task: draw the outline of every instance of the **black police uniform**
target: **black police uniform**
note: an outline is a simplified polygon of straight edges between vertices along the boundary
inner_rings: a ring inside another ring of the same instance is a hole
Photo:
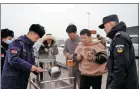
[[[6,43],[1,40],[1,54],[0,52],[1,60],[1,73],[2,75],[3,67],[4,63],[6,54],[8,49],[8,45],[10,45]],[[13,39],[14,35],[14,32],[13,31],[6,28],[7,29],[2,29],[1,32],[1,39],[4,38],[9,37],[7,36],[11,36]]]
[[[6,54],[6,52],[8,48],[8,44],[7,44],[2,41],[1,42],[1,74],[2,72],[4,63]]]
[[[112,42],[109,49],[110,53],[108,61],[108,73],[107,84],[106,89],[139,89],[138,86],[138,78],[136,64],[135,59],[134,48],[130,37],[126,32],[126,26],[124,22],[121,22],[111,30],[112,31],[108,33],[107,36],[112,39]]]

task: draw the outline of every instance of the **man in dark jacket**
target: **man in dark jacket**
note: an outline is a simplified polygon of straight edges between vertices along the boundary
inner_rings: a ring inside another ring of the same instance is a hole
[[[116,15],[110,15],[103,18],[103,24],[100,25],[99,28],[104,29],[107,34],[107,37],[111,38],[112,40],[109,51],[110,51],[110,53],[108,61],[108,73],[107,84],[106,89],[139,89],[138,80],[137,70],[136,65],[135,59],[134,48],[130,37],[126,32],[126,26],[124,22],[119,22],[118,16]]]
[[[28,80],[30,73],[30,71],[39,73],[40,72],[44,72],[42,71],[44,70],[39,67],[35,66],[35,59],[33,53],[33,47],[32,47],[35,42],[45,34],[45,32],[44,27],[38,24],[32,24],[27,35],[20,36],[20,37],[12,42],[9,46],[5,60],[4,67],[2,74],[1,85],[1,89],[25,89],[27,88]]]
[[[4,63],[6,54],[8,49],[8,45],[12,42],[12,38],[14,37],[14,32],[13,31],[6,28],[7,29],[2,29],[1,32],[1,55],[0,53],[1,59],[1,74],[2,72]]]

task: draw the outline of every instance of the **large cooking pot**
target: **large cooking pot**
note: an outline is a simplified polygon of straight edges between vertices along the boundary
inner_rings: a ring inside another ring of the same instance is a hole
[[[61,74],[61,71],[59,67],[57,66],[52,66],[54,67],[50,67],[48,70],[48,72],[51,78],[59,78]]]

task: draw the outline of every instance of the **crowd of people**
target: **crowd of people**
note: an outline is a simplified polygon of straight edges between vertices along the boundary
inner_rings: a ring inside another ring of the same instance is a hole
[[[103,23],[99,27],[100,29],[104,29],[107,35],[112,41],[109,48],[108,54],[106,48],[106,39],[98,34],[96,38],[98,40],[93,40],[90,29],[82,29],[78,36],[76,25],[72,24],[68,25],[66,29],[66,33],[68,34],[69,38],[65,42],[64,48],[63,52],[66,60],[73,60],[73,66],[68,66],[68,77],[75,77],[74,81],[71,78],[69,81],[72,85],[73,81],[74,83],[74,89],[76,89],[76,85],[78,85],[78,89],[90,89],[91,86],[94,89],[101,89],[102,82],[102,78],[103,74],[108,72],[107,82],[106,89],[139,89],[137,70],[136,65],[135,59],[134,48],[130,36],[126,32],[126,27],[125,23],[119,20],[117,15],[113,14],[103,18]],[[1,89],[27,89],[29,75],[30,77],[30,72],[32,72],[36,75],[43,72],[43,63],[40,63],[38,67],[35,62],[35,58],[34,51],[38,51],[38,58],[42,59],[45,58],[45,59],[50,58],[55,59],[54,63],[50,66],[57,65],[56,60],[56,56],[59,52],[56,42],[57,39],[51,34],[45,33],[44,27],[39,24],[32,24],[29,29],[28,33],[17,38],[17,39],[13,40],[14,35],[13,31],[6,28],[1,30]],[[41,40],[37,50],[34,50],[35,44],[40,38]]]

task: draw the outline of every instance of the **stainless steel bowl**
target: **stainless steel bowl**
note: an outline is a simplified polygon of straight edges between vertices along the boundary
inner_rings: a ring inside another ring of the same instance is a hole
[[[50,67],[48,70],[48,72],[51,78],[59,78],[61,74],[61,71],[59,67],[57,66],[52,66],[54,67]]]

